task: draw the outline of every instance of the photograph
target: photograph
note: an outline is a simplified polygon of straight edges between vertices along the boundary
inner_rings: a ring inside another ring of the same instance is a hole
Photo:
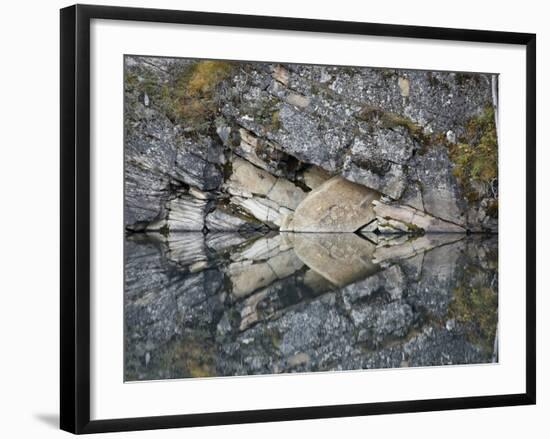
[[[499,363],[499,74],[490,72],[434,71],[378,66],[319,65],[125,54],[123,58],[124,132],[124,274],[124,382],[295,373],[340,373],[374,369],[462,366]]]
[[[549,291],[550,212],[544,205],[550,191],[544,107],[550,101],[549,68],[550,27],[543,3],[463,0],[454,9],[428,0],[383,2],[279,0],[273,3],[244,0],[93,0],[86,4],[32,1],[7,3],[3,9],[2,132],[3,271],[2,360],[2,437],[52,439],[82,434],[104,438],[253,439],[364,437],[443,439],[545,437],[550,409],[550,379],[542,379],[550,353],[550,324],[545,324],[545,291]]]

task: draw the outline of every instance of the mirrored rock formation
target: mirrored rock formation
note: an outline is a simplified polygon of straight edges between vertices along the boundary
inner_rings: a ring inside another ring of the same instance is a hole
[[[126,238],[125,339],[125,380],[134,380],[263,374],[485,363],[495,362],[498,358],[496,338],[498,301],[497,240],[495,236],[472,236],[449,234],[386,236],[376,244],[358,234],[268,233],[252,230],[230,233],[132,234]]]
[[[498,258],[496,233],[498,229],[498,74],[445,72],[381,68],[128,56],[124,60],[125,248],[125,379],[134,380],[485,363],[497,361]]]

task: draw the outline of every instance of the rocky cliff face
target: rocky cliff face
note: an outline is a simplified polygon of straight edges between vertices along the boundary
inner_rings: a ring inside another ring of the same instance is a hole
[[[289,65],[141,57],[125,57],[125,225],[127,230],[188,231],[223,231],[273,229],[285,231],[382,233],[387,232],[431,232],[498,231],[497,133],[495,119],[496,75],[366,68]]]

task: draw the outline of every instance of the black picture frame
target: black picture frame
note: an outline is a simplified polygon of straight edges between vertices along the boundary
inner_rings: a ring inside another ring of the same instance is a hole
[[[60,115],[61,149],[61,199],[60,346],[60,428],[76,434],[167,428],[357,416],[394,413],[417,412],[535,404],[536,398],[536,226],[536,38],[536,34],[352,22],[150,9],[80,5],[75,5],[60,10],[60,73],[61,107]],[[90,23],[92,19],[121,20],[315,32],[429,39],[521,45],[526,47],[526,145],[527,149],[526,242],[526,387],[526,393],[502,395],[291,408],[215,413],[188,414],[120,419],[90,420],[90,140]]]

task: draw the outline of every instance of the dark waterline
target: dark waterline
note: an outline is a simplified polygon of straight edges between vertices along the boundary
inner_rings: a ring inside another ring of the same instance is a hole
[[[354,234],[303,234],[277,233],[244,235],[237,233],[202,233],[187,232],[168,236],[137,234],[126,237],[125,284],[125,377],[126,381],[197,377],[242,375],[488,363],[497,361],[498,275],[498,236],[436,234],[413,237],[407,235],[377,236],[374,243]]]

